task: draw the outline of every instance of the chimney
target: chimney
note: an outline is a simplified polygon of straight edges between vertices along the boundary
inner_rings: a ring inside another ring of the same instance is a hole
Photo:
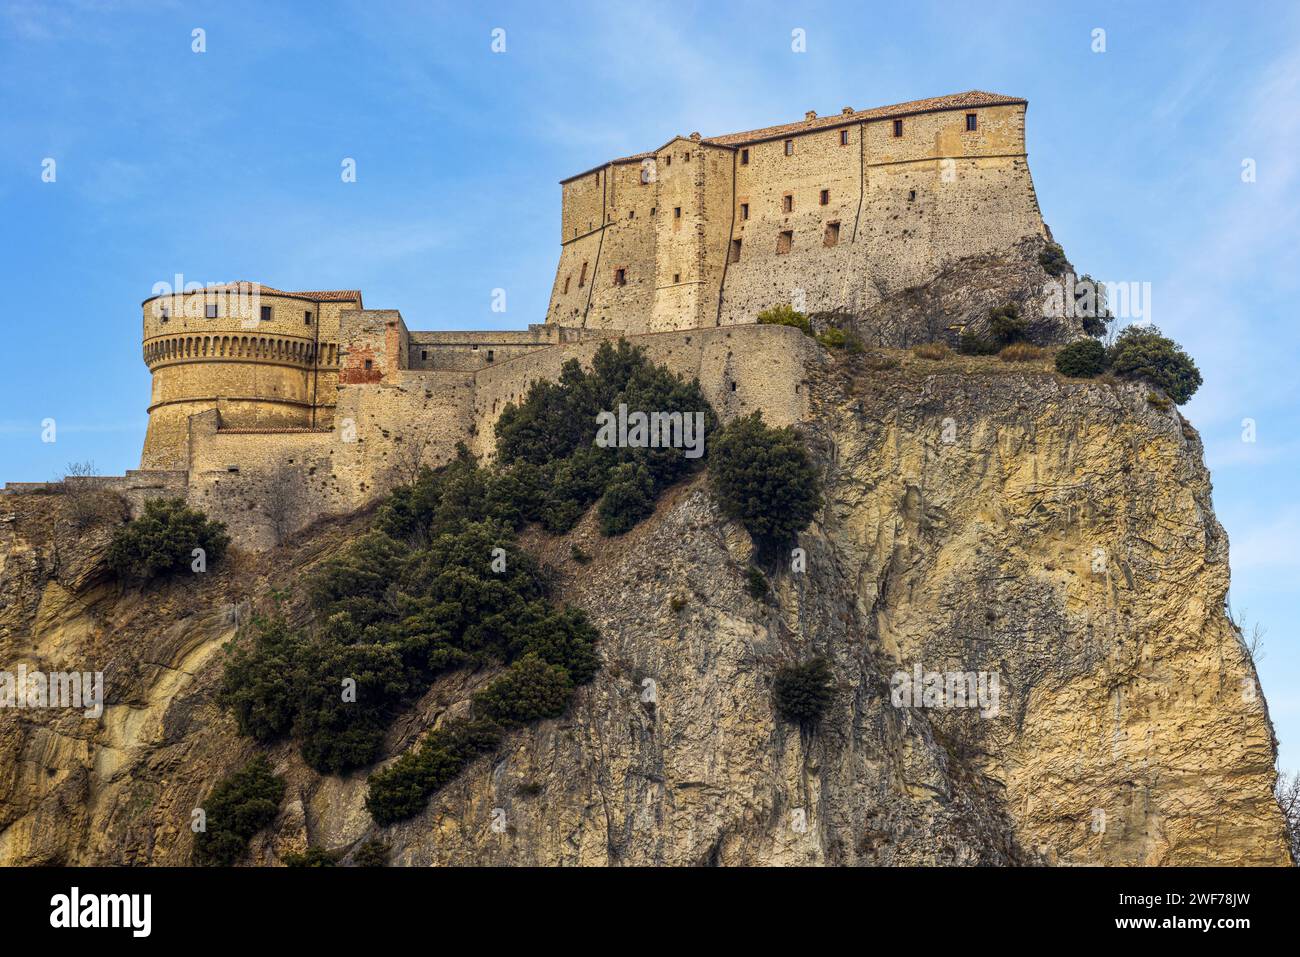
[[[689,136],[690,139],[695,142],[699,142],[701,139],[701,135],[697,130],[696,132],[692,132]]]
[[[817,119],[817,112],[810,110],[805,113],[805,121]]]
[[[850,106],[844,106],[841,111],[842,115],[851,115],[855,110]]]

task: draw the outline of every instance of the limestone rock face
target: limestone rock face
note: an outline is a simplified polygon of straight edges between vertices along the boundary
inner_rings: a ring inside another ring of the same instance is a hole
[[[1061,380],[1044,367],[977,358],[930,362],[895,353],[829,361],[809,370],[814,412],[804,431],[824,479],[825,509],[800,540],[806,568],[792,571],[788,555],[766,567],[773,595],[760,603],[745,589],[752,544],[743,529],[720,518],[703,475],[671,490],[653,516],[621,539],[600,538],[589,516],[569,537],[527,532],[524,544],[555,568],[561,598],[586,609],[602,633],[603,669],[562,718],[517,731],[435,796],[421,816],[382,830],[364,812],[365,773],[328,778],[307,770],[290,742],[271,749],[272,763],[289,784],[279,820],[252,844],[250,861],[270,864],[310,844],[348,853],[371,836],[388,842],[392,864],[1289,864],[1273,788],[1275,740],[1251,661],[1224,611],[1228,542],[1213,513],[1198,434],[1174,411],[1150,406],[1142,386]],[[310,567],[364,527],[365,516],[323,528],[270,555],[236,554],[222,569],[143,592],[124,591],[102,573],[105,532],[73,535],[62,529],[57,496],[0,499],[0,664],[105,671],[109,705],[99,721],[71,712],[0,709],[0,863],[187,863],[192,811],[219,779],[256,752],[213,703],[225,642],[274,589],[298,588]],[[777,668],[823,654],[834,669],[835,701],[817,728],[803,730],[776,717],[771,698]],[[466,701],[490,674],[448,674],[393,726],[388,749],[395,756]],[[899,698],[900,677],[970,673],[987,694],[981,708]],[[593,557],[588,565],[572,561],[572,542]]]

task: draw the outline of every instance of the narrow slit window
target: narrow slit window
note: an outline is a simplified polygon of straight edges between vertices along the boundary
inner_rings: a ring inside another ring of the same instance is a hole
[[[421,350],[421,361],[427,361],[428,357],[428,350]]]
[[[741,220],[749,220],[749,203],[742,203],[740,206]]]
[[[913,190],[909,190],[908,199],[909,202],[915,201],[916,197],[916,189],[911,189]]]
[[[312,313],[309,311],[304,311],[304,324],[309,326],[312,322]]]
[[[578,288],[584,288],[587,274],[588,262],[583,262],[581,269],[578,284]]]
[[[827,189],[822,189],[819,194],[819,203],[824,206],[829,204],[830,198],[830,191]]]
[[[785,194],[782,198],[782,211],[785,213],[791,213],[793,210],[793,198],[792,194]]]
[[[729,263],[736,263],[740,261],[742,243],[742,239],[732,239],[730,248],[729,259]]]
[[[788,139],[784,141],[784,152],[786,156],[790,156],[794,154],[794,143],[793,139]]]
[[[840,232],[840,224],[837,220],[826,224],[824,239],[824,245],[828,247],[832,247],[838,244]]]
[[[680,273],[673,273],[672,280],[673,284],[677,284],[681,282],[681,277]]]
[[[494,350],[490,349],[487,352],[487,362],[494,362]]]
[[[783,255],[787,254],[792,250],[793,235],[792,231],[787,230],[779,232],[777,246],[777,255]]]
[[[563,293],[566,294],[569,292],[571,276],[566,276],[564,280]]]
[[[749,165],[749,149],[744,147],[741,151],[740,161],[741,165]]]
[[[895,119],[893,122],[893,136],[897,138],[903,136],[903,119]]]
[[[846,129],[842,129],[839,134],[839,146],[847,146],[849,143],[849,131]]]
[[[674,208],[674,219],[680,219],[682,214],[682,208],[679,206]]]
[[[967,113],[965,116],[965,127],[966,131],[976,131],[978,124],[977,114],[973,113]]]
[[[614,272],[614,284],[618,286],[626,286],[626,268],[617,268]]]

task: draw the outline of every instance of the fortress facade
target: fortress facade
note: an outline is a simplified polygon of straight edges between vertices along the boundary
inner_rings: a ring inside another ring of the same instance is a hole
[[[136,503],[149,495],[178,494],[229,523],[245,544],[260,547],[322,515],[360,508],[424,465],[445,463],[459,441],[490,457],[495,419],[535,381],[556,377],[567,359],[588,360],[602,339],[625,335],[679,373],[698,378],[722,420],[759,409],[776,425],[799,422],[808,412],[805,369],[820,358],[820,346],[794,328],[756,324],[759,311],[783,303],[848,324],[891,298],[942,276],[955,264],[1047,240],[1025,157],[1025,100],[976,91],[840,114],[737,134],[676,136],[656,150],[614,160],[562,181],[561,250],[546,320],[520,331],[424,332],[409,330],[398,311],[366,309],[360,290],[286,291],[250,283],[170,290],[143,301],[143,356],[154,380],[141,468],[120,478],[75,480],[111,485]]]

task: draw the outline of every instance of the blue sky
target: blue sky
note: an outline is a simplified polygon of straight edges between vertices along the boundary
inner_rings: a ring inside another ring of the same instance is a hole
[[[1028,153],[1044,216],[1078,268],[1104,280],[1151,282],[1153,319],[1196,357],[1207,383],[1185,410],[1205,439],[1217,513],[1232,538],[1233,606],[1267,630],[1261,670],[1287,769],[1300,768],[1300,634],[1294,588],[1300,565],[1297,268],[1300,169],[1300,9],[1293,4],[948,4],[735,4],[156,3],[0,1],[0,269],[5,297],[0,413],[0,480],[47,480],[73,461],[91,459],[104,474],[137,464],[150,385],[139,351],[140,301],[176,273],[201,282],[249,278],[282,288],[362,288],[369,308],[399,308],[412,328],[520,327],[543,319],[558,250],[559,179],[611,157],[655,146],[678,132],[724,133],[803,117],[976,88],[1028,97]],[[58,442],[40,442],[40,421],[58,421]],[[493,289],[507,290],[506,316],[490,311]],[[343,158],[356,160],[357,183],[340,181]],[[793,29],[806,31],[807,52],[791,52]],[[206,53],[191,51],[193,29],[206,30]],[[506,53],[491,52],[493,29],[505,30]],[[40,179],[45,157],[57,161],[55,183]],[[1255,182],[1241,181],[1244,159],[1255,161]],[[1246,418],[1255,421],[1256,442],[1241,441]],[[1105,52],[1093,52],[1095,29],[1105,30]]]

